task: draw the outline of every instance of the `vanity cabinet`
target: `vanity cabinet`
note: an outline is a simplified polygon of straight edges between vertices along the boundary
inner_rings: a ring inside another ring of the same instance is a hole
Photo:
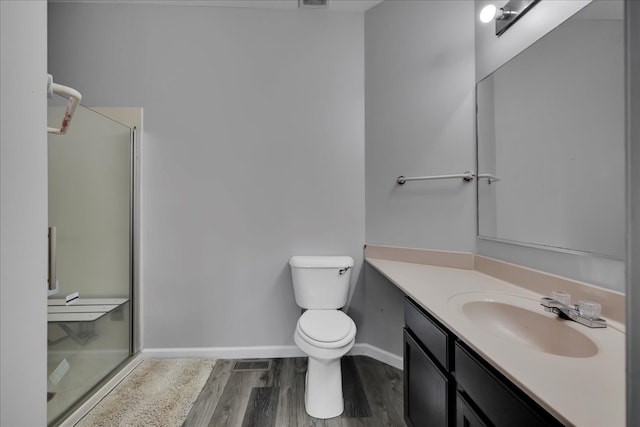
[[[562,426],[559,422],[505,377],[461,341],[407,296],[405,303],[404,356],[404,395],[405,421],[409,427],[428,426],[464,427],[505,426],[533,427],[550,426]]]

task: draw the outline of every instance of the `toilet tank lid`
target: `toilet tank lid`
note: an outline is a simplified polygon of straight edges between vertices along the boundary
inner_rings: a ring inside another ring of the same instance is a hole
[[[355,261],[349,256],[293,256],[289,261],[290,266],[298,268],[336,268],[353,267]]]

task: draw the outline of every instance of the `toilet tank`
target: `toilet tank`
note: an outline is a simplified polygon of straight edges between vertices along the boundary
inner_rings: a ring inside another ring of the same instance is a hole
[[[348,256],[293,256],[289,262],[291,269],[295,299],[298,306],[305,309],[338,309],[345,306],[348,299],[350,278],[354,260]]]

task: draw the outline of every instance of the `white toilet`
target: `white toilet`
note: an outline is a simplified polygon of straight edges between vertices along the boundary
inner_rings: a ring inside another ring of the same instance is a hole
[[[291,268],[295,298],[297,305],[306,310],[298,320],[294,337],[296,345],[309,356],[305,388],[305,409],[310,416],[323,419],[339,416],[345,410],[342,390],[341,359],[353,346],[356,333],[356,326],[352,319],[339,309],[345,306],[348,299],[351,270],[355,261],[349,256],[293,256],[289,262]]]

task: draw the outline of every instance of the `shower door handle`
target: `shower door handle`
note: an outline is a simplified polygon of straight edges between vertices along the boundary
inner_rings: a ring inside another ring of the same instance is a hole
[[[56,227],[49,227],[48,238],[48,290],[52,291],[56,289],[57,276],[56,249]]]

